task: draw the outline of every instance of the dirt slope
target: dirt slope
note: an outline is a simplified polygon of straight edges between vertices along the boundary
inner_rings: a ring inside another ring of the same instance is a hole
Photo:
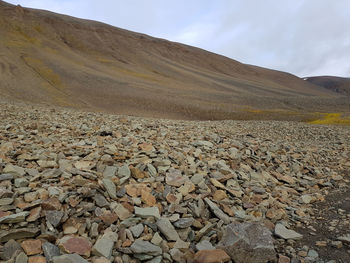
[[[326,111],[335,107],[340,111],[346,111],[350,108],[347,100],[332,91],[318,87],[290,74],[243,64],[231,59],[193,47],[132,32],[93,21],[79,19],[46,11],[23,8],[0,1],[0,98],[105,111],[116,113],[156,117],[194,119],[253,118],[294,118],[295,114],[291,115],[284,112],[297,112],[301,114],[313,111]],[[256,111],[263,113],[256,117]]]
[[[318,86],[323,87],[332,91],[343,95],[350,96],[350,78],[346,78],[331,76],[318,76],[316,77],[312,77],[306,78],[307,81]]]

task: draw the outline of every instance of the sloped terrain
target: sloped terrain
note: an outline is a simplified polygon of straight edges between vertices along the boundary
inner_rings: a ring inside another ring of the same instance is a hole
[[[306,113],[314,111],[349,111],[349,102],[338,94],[314,85],[290,74],[243,64],[228,58],[193,47],[132,32],[93,21],[79,19],[46,11],[23,8],[0,1],[0,72],[1,76],[0,95],[5,99],[89,109],[114,113],[167,118],[196,119],[254,118],[291,119],[301,119]],[[260,110],[258,116],[255,110]]]
[[[307,81],[311,83],[327,89],[342,95],[350,96],[350,78],[346,78],[330,76],[317,76],[315,77],[310,77],[306,78]]]

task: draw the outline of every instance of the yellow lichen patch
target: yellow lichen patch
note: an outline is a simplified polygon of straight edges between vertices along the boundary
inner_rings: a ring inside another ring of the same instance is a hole
[[[321,119],[317,119],[309,122],[311,124],[327,124],[344,125],[350,125],[350,117],[343,117],[341,113],[325,113]]]

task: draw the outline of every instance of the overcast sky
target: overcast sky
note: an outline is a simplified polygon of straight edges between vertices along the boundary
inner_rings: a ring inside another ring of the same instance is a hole
[[[350,77],[350,0],[344,0],[6,0],[11,3],[34,8],[45,9],[78,17],[101,21],[122,28],[195,46],[236,59],[241,62],[286,71],[300,76],[331,75]]]

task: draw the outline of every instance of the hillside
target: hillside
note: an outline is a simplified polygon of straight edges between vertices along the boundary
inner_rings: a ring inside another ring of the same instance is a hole
[[[307,81],[311,83],[327,89],[339,94],[350,96],[350,78],[346,78],[331,76],[318,76],[316,77],[311,77],[305,78]]]
[[[318,87],[291,74],[244,64],[228,58],[193,47],[160,39],[110,26],[99,22],[79,19],[46,11],[24,8],[0,1],[0,71],[1,75],[0,94],[3,100],[19,100],[27,102],[64,106],[122,114],[156,117],[188,119],[241,119],[262,118],[282,119],[305,118],[305,114],[316,111],[349,111],[349,101],[333,91]]]

